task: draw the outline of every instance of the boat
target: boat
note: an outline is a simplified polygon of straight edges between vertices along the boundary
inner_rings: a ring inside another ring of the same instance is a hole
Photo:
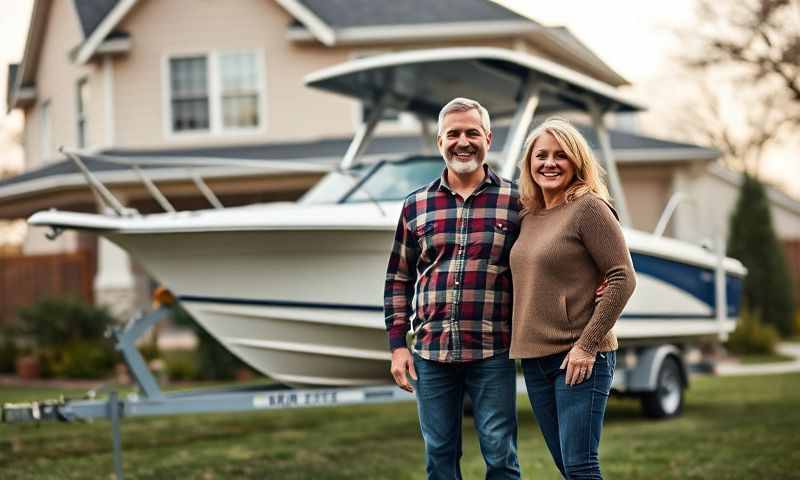
[[[512,178],[534,115],[577,110],[589,112],[597,132],[612,194],[621,217],[637,275],[637,288],[615,328],[622,345],[712,339],[732,331],[739,315],[744,268],[740,262],[693,244],[628,228],[630,224],[603,119],[606,113],[642,109],[608,85],[538,57],[505,49],[476,47],[407,51],[355,60],[308,75],[304,81],[309,87],[355,98],[371,105],[371,113],[359,128],[339,167],[326,175],[297,202],[257,204],[230,208],[148,214],[123,209],[80,161],[91,154],[75,152],[69,155],[81,165],[91,185],[117,214],[92,214],[52,210],[37,212],[27,221],[33,225],[95,232],[123,248],[156,279],[171,290],[192,316],[230,351],[258,371],[282,383],[293,385],[355,386],[390,383],[390,359],[382,309],[385,271],[402,202],[408,193],[439,176],[445,164],[439,156],[417,151],[364,163],[364,151],[385,109],[409,112],[419,117],[422,135],[432,141],[431,127],[441,107],[455,95],[478,99],[492,114],[493,123],[510,122],[502,151],[490,153],[488,160],[503,177]],[[115,159],[134,166],[135,159]]]

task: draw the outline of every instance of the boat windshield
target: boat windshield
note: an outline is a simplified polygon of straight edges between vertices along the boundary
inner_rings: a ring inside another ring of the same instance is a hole
[[[395,162],[382,161],[370,166],[359,166],[349,170],[332,172],[327,175],[301,198],[300,202],[317,204],[332,203],[347,203],[383,201],[399,201],[404,199],[409,193],[439,177],[444,167],[441,157],[414,157]]]

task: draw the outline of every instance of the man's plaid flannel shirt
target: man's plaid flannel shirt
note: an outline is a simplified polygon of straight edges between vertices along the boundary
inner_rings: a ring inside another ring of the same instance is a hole
[[[406,346],[406,334],[412,326],[416,334],[413,348],[422,358],[443,362],[464,362],[488,358],[508,350],[510,344],[512,309],[512,286],[509,265],[509,253],[518,233],[520,204],[517,190],[512,183],[498,176],[485,165],[486,178],[473,194],[463,200],[447,184],[445,171],[440,178],[409,195],[405,200],[387,270],[384,298],[385,321],[391,350]]]

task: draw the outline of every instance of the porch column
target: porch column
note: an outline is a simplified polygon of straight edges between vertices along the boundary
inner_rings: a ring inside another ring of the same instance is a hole
[[[140,305],[137,305],[137,286],[135,277],[132,270],[129,255],[119,247],[101,236],[98,240],[97,259],[97,272],[94,281],[95,304],[107,307],[114,317],[121,322],[127,321]]]
[[[130,257],[123,249],[104,237],[98,235],[97,258],[97,270],[93,286],[96,304],[107,307],[116,320],[120,322],[126,322],[138,309],[143,307],[138,294],[137,281]],[[102,205],[98,205],[98,210],[108,215],[114,215],[113,211]],[[121,204],[127,206],[128,200],[115,192],[115,196]]]

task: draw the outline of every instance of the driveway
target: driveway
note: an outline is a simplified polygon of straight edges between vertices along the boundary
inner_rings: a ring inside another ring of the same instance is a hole
[[[749,375],[782,374],[796,372],[800,372],[800,343],[783,343],[778,346],[777,351],[783,354],[794,357],[794,361],[788,362],[768,363],[762,364],[744,365],[732,363],[721,363],[716,366],[716,374],[723,376]]]

